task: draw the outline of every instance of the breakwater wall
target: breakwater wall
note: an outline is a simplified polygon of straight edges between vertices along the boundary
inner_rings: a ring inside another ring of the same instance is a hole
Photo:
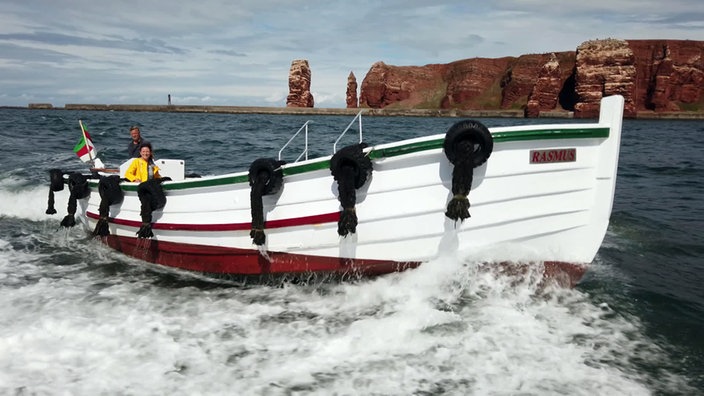
[[[323,108],[289,107],[224,106],[182,105],[146,105],[124,104],[67,104],[63,107],[54,107],[49,104],[41,103],[39,104],[29,104],[28,108],[33,109],[75,110],[98,111],[163,112],[200,113],[249,114],[311,115],[355,115],[361,111],[366,116],[385,116],[450,117],[473,117],[480,118],[484,117],[501,118],[525,118],[523,110],[468,110],[446,109],[396,109],[348,108]]]
[[[122,104],[67,104],[63,107],[56,107],[48,103],[31,103],[26,108],[31,109],[73,110],[108,111],[164,112],[209,113],[244,114],[314,115],[355,115],[362,110],[364,116],[443,117],[482,118],[525,118],[524,110],[469,110],[447,109],[393,109],[385,108],[381,109],[365,108],[313,108],[279,107],[179,105],[144,105]],[[669,112],[637,111],[634,116],[624,118],[647,119],[665,119],[704,120],[704,112]],[[541,111],[539,118],[575,118],[572,111]],[[2,108],[24,109],[26,107],[10,106],[0,106]]]

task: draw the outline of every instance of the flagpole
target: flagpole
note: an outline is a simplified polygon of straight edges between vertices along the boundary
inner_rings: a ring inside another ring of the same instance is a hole
[[[88,150],[89,159],[94,166],[94,160],[92,157],[91,150],[92,148],[90,144],[90,140],[88,139],[87,139],[84,127],[81,120],[79,118],[79,124],[81,128],[83,138],[86,143]]]

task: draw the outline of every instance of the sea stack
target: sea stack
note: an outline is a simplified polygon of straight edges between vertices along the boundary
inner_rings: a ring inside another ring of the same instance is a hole
[[[287,107],[314,107],[314,98],[310,91],[311,79],[311,71],[307,60],[302,60],[301,59],[292,61],[289,76],[289,92],[286,104]]]
[[[348,78],[346,96],[346,108],[358,108],[358,100],[357,91],[358,85],[356,79],[356,77],[353,72],[350,72]]]

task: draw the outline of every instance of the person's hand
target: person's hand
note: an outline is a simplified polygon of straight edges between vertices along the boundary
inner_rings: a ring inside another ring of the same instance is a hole
[[[141,183],[141,180],[138,178],[137,178],[133,181],[140,183]]]

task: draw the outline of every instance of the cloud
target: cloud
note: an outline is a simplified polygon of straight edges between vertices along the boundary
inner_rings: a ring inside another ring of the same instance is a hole
[[[610,37],[629,39],[704,39],[704,11],[697,0],[671,0],[666,6],[655,0],[598,0],[564,3],[543,0],[449,1],[402,0],[342,2],[316,0],[294,3],[282,0],[237,1],[211,0],[178,4],[158,0],[128,0],[117,2],[30,0],[0,3],[0,80],[2,87],[1,105],[25,105],[29,102],[78,103],[163,103],[170,92],[175,103],[268,106],[284,106],[288,90],[288,72],[293,59],[308,59],[312,72],[312,89],[317,107],[344,107],[347,77],[352,70],[360,84],[374,61],[397,65],[419,65],[448,62],[474,57],[516,56],[528,53],[573,50],[586,40]]]

